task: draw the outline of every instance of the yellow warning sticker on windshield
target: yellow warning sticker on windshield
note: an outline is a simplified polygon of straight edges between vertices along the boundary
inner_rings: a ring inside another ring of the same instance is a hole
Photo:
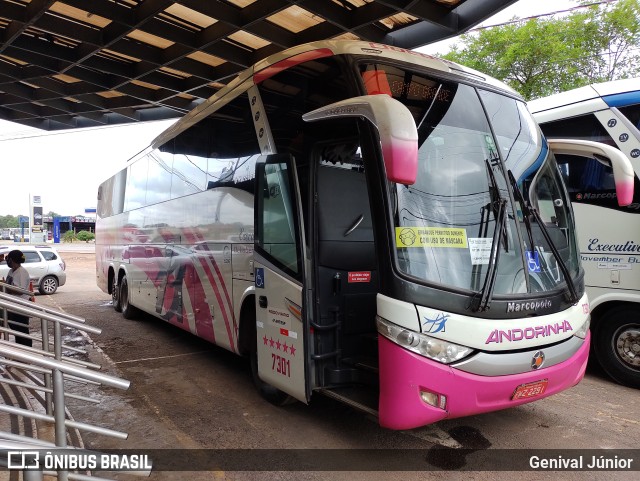
[[[424,227],[396,227],[396,243],[397,247],[435,247],[458,248],[468,248],[466,230],[462,228]]]

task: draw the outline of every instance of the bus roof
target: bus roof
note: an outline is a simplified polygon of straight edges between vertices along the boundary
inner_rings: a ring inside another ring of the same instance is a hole
[[[593,84],[531,101],[527,104],[532,114],[541,114],[545,121],[549,121],[550,111],[558,109],[564,112],[570,105],[578,109],[577,104],[589,105],[591,111],[632,104],[640,102],[640,78],[632,78]]]
[[[212,106],[243,84],[248,88],[253,84],[257,84],[280,71],[311,59],[343,54],[355,54],[377,56],[411,63],[443,72],[469,81],[478,82],[516,97],[521,97],[518,93],[502,82],[476,70],[442,59],[423,53],[373,42],[340,40],[328,40],[308,43],[288,49],[268,57],[258,62],[241,73],[207,100],[188,113],[154,140],[151,146],[155,148],[174,137],[179,133],[208,115]]]

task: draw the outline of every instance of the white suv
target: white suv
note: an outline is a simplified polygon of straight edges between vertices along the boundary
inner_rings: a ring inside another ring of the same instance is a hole
[[[64,285],[66,281],[65,263],[55,249],[51,247],[43,245],[4,245],[0,247],[0,254],[6,255],[16,248],[24,253],[25,261],[22,265],[28,272],[33,283],[34,289],[37,288],[41,294],[51,294],[55,293],[58,287]],[[0,278],[6,279],[9,269],[5,260],[0,263]]]

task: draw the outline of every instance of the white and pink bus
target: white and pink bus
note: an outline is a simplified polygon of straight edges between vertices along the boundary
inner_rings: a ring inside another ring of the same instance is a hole
[[[582,380],[589,351],[589,308],[574,230],[574,216],[552,152],[517,92],[482,74],[423,54],[374,43],[327,40],[296,47],[256,63],[174,125],[99,188],[96,233],[97,283],[113,297],[114,308],[130,319],[144,311],[233,352],[251,357],[254,379],[264,397],[278,405],[294,398],[308,404],[314,392],[326,394],[378,416],[382,427],[405,429],[453,418],[516,406],[563,391]],[[580,145],[581,155],[611,155],[610,162],[618,162],[617,153]],[[628,179],[620,178],[620,187],[629,188]],[[571,151],[571,140],[561,146]]]

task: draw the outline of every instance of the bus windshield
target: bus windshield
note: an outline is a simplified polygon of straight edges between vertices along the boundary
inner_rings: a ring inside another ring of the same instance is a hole
[[[420,282],[482,293],[487,289],[498,295],[531,293],[555,290],[565,283],[563,271],[577,277],[579,268],[570,207],[554,158],[545,144],[537,126],[521,101],[494,93],[389,66],[376,65],[361,66],[365,87],[370,94],[373,86],[381,93],[387,93],[405,104],[414,115],[419,135],[419,164],[416,182],[412,185],[390,184],[393,209],[397,265],[400,270]]]

